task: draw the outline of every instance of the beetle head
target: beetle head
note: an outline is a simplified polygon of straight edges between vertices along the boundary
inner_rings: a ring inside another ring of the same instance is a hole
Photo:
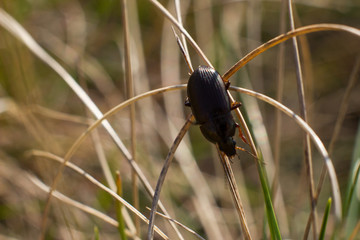
[[[236,153],[236,149],[235,147],[236,143],[233,139],[232,137],[229,137],[224,140],[226,141],[222,141],[218,142],[219,148],[222,152],[223,152],[229,157],[231,157],[235,155]]]

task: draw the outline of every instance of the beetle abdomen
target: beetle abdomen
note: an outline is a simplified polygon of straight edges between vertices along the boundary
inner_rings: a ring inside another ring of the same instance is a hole
[[[230,112],[231,105],[225,87],[225,85],[219,73],[212,68],[204,66],[201,66],[197,69],[196,69],[190,77],[188,84],[187,92],[193,114],[197,122],[201,124],[206,122],[210,119]]]

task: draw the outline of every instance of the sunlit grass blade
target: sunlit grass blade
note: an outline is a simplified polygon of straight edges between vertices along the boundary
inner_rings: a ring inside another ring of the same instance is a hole
[[[330,212],[332,200],[333,199],[329,198],[326,206],[324,214],[322,223],[320,231],[319,240],[324,240],[325,236],[326,229],[327,225],[328,219]]]
[[[268,184],[266,172],[263,166],[263,160],[260,156],[260,159],[256,160],[256,164],[263,192],[266,210],[267,219],[271,236],[271,239],[274,239],[278,240],[282,239],[275,212],[274,211],[273,204],[271,198],[271,192],[269,188],[269,184]]]
[[[272,39],[258,47],[249,53],[241,59],[235,64],[223,75],[223,79],[226,80],[228,79],[240,69],[253,59],[260,54],[277,45],[285,41],[294,37],[310,33],[324,31],[344,31],[357,36],[360,37],[360,30],[355,28],[344,25],[336,24],[313,24],[315,25],[310,25],[298,28],[293,31],[290,31],[284,34],[282,34]]]

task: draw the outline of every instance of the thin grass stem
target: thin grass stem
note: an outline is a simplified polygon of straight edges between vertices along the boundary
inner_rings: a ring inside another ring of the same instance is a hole
[[[196,236],[196,237],[200,239],[205,240],[205,239],[193,230],[181,223],[174,219],[172,219],[167,216],[165,216],[165,215],[158,212],[156,212],[156,214],[166,219],[175,223],[190,233],[191,233]],[[152,210],[151,209],[147,207],[148,210]]]
[[[309,135],[305,133],[304,138],[304,155],[306,171],[308,179],[309,189],[309,194],[312,218],[313,219],[312,223],[313,229],[313,238],[317,240],[317,217],[316,206],[315,202],[316,194],[314,185],[313,172],[312,159],[310,139]],[[296,69],[297,88],[300,111],[300,116],[305,120],[303,121],[308,122],[307,115],[305,98],[304,83],[300,58],[299,51],[298,42],[295,36],[292,40]],[[288,5],[290,25],[291,31],[295,31],[295,23],[293,15],[292,1],[288,0]]]
[[[128,20],[128,13],[127,0],[121,0],[122,8],[122,15],[124,31],[124,35],[125,63],[125,75],[127,86],[127,93],[128,98],[132,98],[134,95],[134,85],[132,73],[131,54],[130,38],[130,34]],[[131,152],[134,161],[136,161],[136,137],[135,120],[136,122],[135,115],[135,104],[130,104],[130,130]],[[139,209],[139,200],[138,179],[136,173],[133,169],[131,176],[132,180],[132,195],[134,206],[135,208]],[[135,223],[136,229],[139,234],[140,231],[140,222],[138,218],[135,218]]]
[[[235,178],[230,163],[229,158],[219,150],[218,145],[217,147],[218,153],[221,160],[222,165],[224,169],[225,175],[230,187],[230,190],[232,194],[236,209],[240,220],[242,232],[242,234],[246,240],[250,240],[252,239],[246,219],[245,214],[245,212],[243,206],[238,189]]]
[[[193,115],[190,115],[187,119],[185,123],[180,131],[173,144],[169,151],[164,164],[157,182],[153,198],[151,211],[150,213],[148,230],[147,234],[147,238],[148,240],[152,240],[154,236],[154,232],[155,216],[156,213],[162,187],[163,184],[168,170],[171,164],[173,158],[178,146],[181,142],[184,136],[194,120],[194,119]]]
[[[190,35],[176,19],[170,14],[166,8],[157,1],[155,0],[149,0],[154,6],[162,12],[164,16],[168,19],[184,34],[196,51],[202,58],[208,66],[213,67],[211,63],[207,58],[200,48]]]

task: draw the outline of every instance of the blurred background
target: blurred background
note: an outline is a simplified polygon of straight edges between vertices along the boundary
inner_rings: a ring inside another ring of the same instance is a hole
[[[0,239],[34,239],[39,237],[47,194],[30,180],[29,174],[50,186],[61,164],[35,154],[32,150],[39,150],[63,157],[75,141],[87,128],[94,117],[83,103],[58,74],[36,56],[20,41],[1,26],[0,36]],[[121,1],[108,0],[98,1],[64,0],[60,1],[21,0],[0,2],[0,7],[17,20],[44,50],[52,56],[79,84],[103,113],[129,98],[128,84],[125,78],[124,24]],[[298,38],[309,124],[328,148],[340,110],[346,112],[339,134],[334,143],[331,153],[343,197],[348,190],[348,185],[359,149],[356,140],[358,136],[360,97],[359,73],[360,37],[344,32],[325,31],[313,33]],[[172,217],[194,230],[206,239],[238,239],[241,231],[221,165],[215,147],[202,136],[198,126],[193,125],[180,146],[167,176],[161,196],[162,201]],[[221,75],[241,58],[263,43],[290,29],[287,6],[280,1],[266,1],[254,0],[244,1],[189,0],[181,2],[181,16],[185,27]],[[274,203],[278,215],[281,233],[287,238],[298,239],[303,236],[310,211],[309,191],[304,164],[303,133],[293,120],[282,115],[280,128],[276,127],[277,109],[245,95],[234,93],[234,97],[243,103],[241,110],[263,155],[270,179],[276,175],[281,190]],[[134,94],[138,95],[147,91],[170,85],[187,83],[189,71],[178,48],[170,23],[149,0],[127,2],[129,22],[130,46]],[[135,146],[132,148],[130,109],[126,108],[116,113],[109,121],[122,141],[135,158],[151,186],[155,187],[162,165],[175,138],[191,111],[184,106],[186,91],[176,90],[135,102]],[[294,55],[291,40],[282,44],[283,48],[277,46],[261,54],[230,79],[232,85],[252,89],[276,99],[283,88],[281,102],[299,114]],[[116,170],[120,172],[124,198],[132,205],[134,199],[131,169],[126,159],[103,128],[99,127],[80,147],[70,161],[107,186],[115,187],[104,172],[108,169],[114,178]],[[100,239],[119,239],[117,227],[54,198],[51,202],[45,239],[96,239],[98,230]],[[293,3],[295,27],[321,23],[342,24],[360,28],[360,2],[355,0],[332,0],[312,1],[300,0]],[[264,203],[254,159],[248,154],[240,151],[231,163],[238,182],[253,239],[260,239],[264,228]],[[66,168],[56,189],[61,193],[116,219],[116,204],[112,197],[70,169]],[[331,195],[330,180],[326,179],[318,201],[319,227],[326,202]],[[142,185],[138,180],[139,210],[148,217],[151,200]],[[317,184],[324,161],[314,147],[313,152],[314,177]],[[177,237],[165,219],[157,217],[157,223],[171,239]],[[345,108],[340,106],[350,79],[356,78]],[[189,45],[190,56],[194,67],[205,64]],[[171,13],[175,15],[175,1],[160,1]],[[141,222],[139,236],[143,240],[148,226]],[[235,139],[239,146],[249,149],[236,134]],[[185,239],[195,239],[192,234],[182,230]],[[347,226],[351,234],[358,220]],[[329,228],[334,229],[334,219],[330,218]],[[274,163],[278,161],[279,171],[274,171]],[[106,159],[107,168],[100,159]],[[279,86],[279,78],[284,80]]]

